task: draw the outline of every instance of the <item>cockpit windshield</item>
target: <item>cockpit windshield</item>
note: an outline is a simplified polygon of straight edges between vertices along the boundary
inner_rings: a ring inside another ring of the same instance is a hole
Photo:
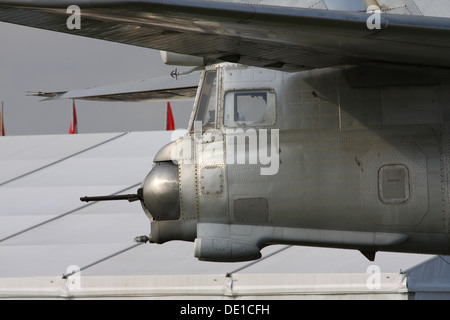
[[[216,115],[217,93],[217,71],[208,71],[205,75],[197,110],[197,113],[195,119],[196,122],[201,122],[203,130],[214,129],[216,122]]]

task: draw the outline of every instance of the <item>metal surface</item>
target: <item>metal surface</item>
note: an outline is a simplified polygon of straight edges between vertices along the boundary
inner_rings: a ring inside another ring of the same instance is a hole
[[[157,221],[176,220],[180,219],[180,209],[179,198],[180,198],[178,182],[178,170],[177,166],[170,162],[158,162],[142,183],[143,197],[141,201],[144,210],[150,219]]]

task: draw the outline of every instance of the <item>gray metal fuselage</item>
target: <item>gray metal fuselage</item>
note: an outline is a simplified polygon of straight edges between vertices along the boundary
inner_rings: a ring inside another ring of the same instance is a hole
[[[450,153],[449,118],[446,110],[450,102],[449,86],[445,76],[434,70],[381,66],[346,67],[289,73],[231,64],[220,64],[207,67],[196,100],[190,126],[192,133],[162,149],[154,161],[159,165],[164,163],[178,172],[177,190],[171,192],[179,198],[179,215],[156,218],[151,209],[142,204],[152,222],[151,242],[162,243],[172,240],[195,241],[195,256],[201,260],[220,261],[236,261],[257,259],[263,246],[277,244],[312,245],[356,249],[364,252],[391,251],[436,254],[450,254],[448,192]],[[217,109],[211,126],[200,132],[194,132],[195,122],[199,118],[207,84],[207,74],[218,70],[212,98]],[[238,121],[238,104],[241,98],[266,102],[266,113],[248,116],[260,117],[258,121]],[[230,150],[241,141],[233,136],[245,136],[245,157],[238,160],[243,149]],[[278,164],[262,162],[261,155],[271,156]],[[269,174],[262,174],[262,169],[276,168]],[[147,195],[148,204],[155,197],[162,194]],[[261,131],[268,133],[266,143],[262,139]],[[267,148],[259,152],[264,143]]]

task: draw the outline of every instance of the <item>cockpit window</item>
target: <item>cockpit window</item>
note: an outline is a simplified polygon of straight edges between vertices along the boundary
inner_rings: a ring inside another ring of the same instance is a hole
[[[217,98],[217,71],[208,71],[205,76],[199,101],[197,113],[194,121],[198,121],[202,122],[203,130],[211,129],[215,129],[216,110]]]
[[[253,90],[249,91],[230,91],[225,94],[224,119],[224,125],[228,127],[263,126],[271,125],[275,124],[276,116],[276,96],[274,90]]]

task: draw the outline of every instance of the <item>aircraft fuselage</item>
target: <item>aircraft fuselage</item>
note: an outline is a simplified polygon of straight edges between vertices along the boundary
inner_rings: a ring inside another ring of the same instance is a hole
[[[274,244],[312,245],[354,249],[367,253],[390,251],[436,254],[450,254],[448,178],[450,161],[450,117],[446,109],[450,102],[449,87],[445,77],[431,70],[381,66],[342,67],[293,73],[288,73],[232,64],[220,64],[207,67],[197,95],[188,134],[162,149],[154,159],[155,167],[143,184],[144,194],[143,207],[151,221],[151,242],[162,243],[173,240],[195,241],[195,256],[201,260],[220,261],[240,261],[260,258],[260,248]],[[167,202],[155,205],[156,198],[163,199]]]

